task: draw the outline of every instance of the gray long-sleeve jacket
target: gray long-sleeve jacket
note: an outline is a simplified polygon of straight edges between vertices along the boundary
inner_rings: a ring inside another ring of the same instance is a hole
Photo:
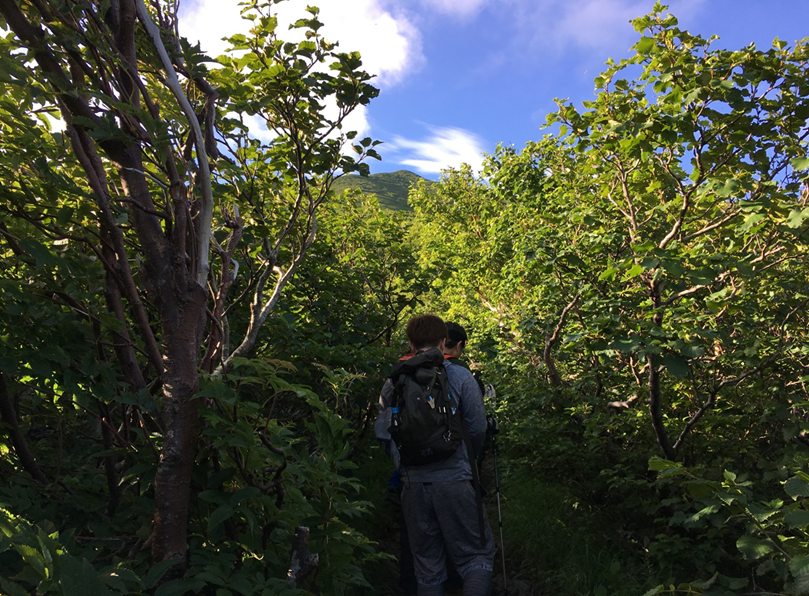
[[[472,473],[465,443],[461,444],[455,453],[446,460],[421,466],[411,466],[405,470],[400,463],[398,451],[388,431],[391,425],[392,414],[390,406],[393,394],[393,386],[389,378],[382,389],[379,401],[379,415],[375,424],[375,435],[388,449],[395,466],[401,471],[404,482],[434,482],[464,480],[472,480]],[[444,362],[451,393],[459,402],[459,409],[466,423],[475,457],[480,452],[485,438],[486,418],[482,394],[476,381],[468,369],[445,360]]]

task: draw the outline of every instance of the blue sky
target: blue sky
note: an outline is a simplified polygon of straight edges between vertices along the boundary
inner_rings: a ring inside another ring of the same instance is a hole
[[[624,59],[638,36],[628,21],[651,11],[654,1],[627,0],[361,0],[309,0],[320,7],[325,35],[346,50],[360,50],[367,70],[378,75],[379,98],[353,116],[351,123],[360,133],[385,142],[379,148],[383,161],[370,163],[372,172],[408,169],[429,178],[437,178],[441,169],[466,162],[478,167],[484,152],[492,152],[499,142],[520,148],[528,141],[540,138],[546,115],[554,109],[554,97],[569,99],[578,104],[593,97],[593,79],[600,73],[607,58]],[[717,34],[717,46],[737,50],[752,42],[762,49],[769,48],[775,36],[789,42],[809,36],[809,0],[670,0],[668,11],[677,16],[681,27],[704,37]],[[202,43],[203,48],[217,55],[223,49],[220,36],[247,28],[239,19],[237,0],[185,0],[181,5],[180,21],[181,33]],[[280,21],[300,15],[307,2],[289,0],[278,5]]]

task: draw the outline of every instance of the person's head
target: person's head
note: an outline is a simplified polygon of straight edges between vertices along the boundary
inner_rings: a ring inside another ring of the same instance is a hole
[[[447,335],[447,327],[441,318],[433,314],[425,314],[411,318],[406,328],[406,332],[412,348],[416,352],[426,349],[436,347],[443,350]]]
[[[445,353],[454,357],[460,357],[461,354],[466,346],[467,339],[467,334],[463,326],[451,322],[446,324],[447,330],[447,339],[444,350]]]

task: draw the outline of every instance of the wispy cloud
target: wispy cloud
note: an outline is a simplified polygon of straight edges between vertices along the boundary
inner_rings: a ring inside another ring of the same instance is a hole
[[[422,5],[437,12],[458,17],[469,17],[478,13],[490,0],[421,0]]]
[[[483,158],[484,144],[483,140],[472,132],[461,128],[428,126],[429,135],[421,140],[416,140],[395,136],[392,142],[386,145],[386,155],[393,161],[414,169],[423,174],[437,174],[448,168],[457,168],[463,163],[467,163],[476,171],[480,170]]]
[[[543,52],[537,56],[560,56],[572,49],[606,51],[626,50],[637,36],[629,20],[647,13],[651,10],[652,4],[650,0],[580,0],[576,2],[565,0],[452,0],[420,0],[421,7],[436,14],[462,18],[473,18],[481,15],[511,30],[511,47],[509,53],[530,50]],[[689,17],[708,0],[669,0],[670,10],[682,18]]]
[[[614,47],[634,34],[630,20],[648,11],[648,1],[628,2],[624,0],[590,0],[587,1],[565,4],[562,14],[551,30],[554,34],[552,38],[558,43],[573,43],[583,48],[594,49]]]
[[[644,0],[582,0],[578,2],[567,2],[563,0],[543,0],[539,2],[528,0],[513,0],[521,16],[515,20],[522,40],[528,38],[532,47],[549,49],[561,54],[573,48],[611,52],[627,50],[637,36],[630,21],[651,11],[651,2]],[[706,0],[669,0],[670,10],[681,17],[688,16],[704,4]]]

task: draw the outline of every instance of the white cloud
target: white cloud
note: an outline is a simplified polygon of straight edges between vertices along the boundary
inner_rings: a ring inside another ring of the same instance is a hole
[[[339,42],[339,51],[361,51],[364,69],[377,76],[371,83],[381,87],[394,85],[422,64],[421,39],[418,31],[406,17],[382,9],[378,0],[351,0],[347,2],[325,2],[318,17],[324,25],[320,32],[329,40]],[[193,0],[181,4],[179,23],[180,32],[192,42],[200,41],[202,50],[213,56],[221,55],[229,45],[220,38],[238,33],[248,33],[252,23],[241,18],[239,0]],[[290,23],[299,18],[308,17],[305,0],[292,0],[275,5],[276,15],[279,19],[278,34],[283,39],[296,41],[302,38],[300,31],[288,29]],[[343,122],[343,131],[356,131],[361,139],[371,133],[367,106],[358,106]],[[264,142],[270,142],[275,136],[260,117],[246,117],[245,122],[253,135]],[[326,104],[325,115],[335,118],[337,110],[336,105]]]
[[[339,51],[359,51],[363,58],[364,69],[377,77],[373,84],[383,87],[395,85],[411,72],[420,67],[424,60],[421,48],[421,37],[417,28],[404,12],[384,9],[381,0],[331,0],[321,3],[319,19],[324,25],[321,31],[326,38],[339,44]],[[200,41],[203,50],[215,56],[223,53],[228,44],[220,38],[238,33],[247,33],[251,24],[240,18],[239,0],[192,0],[181,4],[179,31],[192,41]],[[275,6],[279,19],[278,34],[283,39],[295,39],[297,32],[288,30],[289,22],[305,16],[306,0],[291,0]]]
[[[648,2],[627,2],[623,0],[588,0],[590,1],[565,4],[563,16],[553,28],[557,42],[572,41],[582,47],[595,49],[615,46],[634,33],[629,20],[648,12]]]
[[[322,32],[327,39],[339,42],[339,51],[359,51],[362,57],[364,70],[377,76],[373,84],[382,87],[393,86],[422,65],[424,58],[422,54],[420,33],[412,21],[403,13],[393,13],[382,8],[379,0],[344,0],[340,2],[332,1],[319,3],[320,10],[319,19],[324,25]],[[295,1],[278,5],[290,14],[294,11],[299,13],[305,3]]]
[[[214,57],[223,54],[228,45],[222,38],[239,33],[248,33],[251,24],[241,18],[239,0],[197,0],[189,2],[180,2],[179,27],[180,34],[188,38],[191,43],[199,42],[203,51]]]
[[[46,122],[51,133],[64,132],[66,129],[66,124],[59,114],[58,110],[54,109],[53,113],[45,112],[40,112],[37,116],[40,120]],[[33,104],[34,109],[40,109],[43,105],[36,103]]]
[[[368,115],[368,106],[358,106],[343,122],[343,131],[356,131],[359,139],[369,136],[371,128]]]
[[[392,154],[392,160],[403,165],[413,168],[423,174],[438,174],[443,169],[459,167],[463,163],[467,163],[476,171],[480,171],[483,158],[483,142],[481,138],[469,131],[460,128],[448,127],[431,127],[429,136],[423,140],[414,140],[396,136],[392,142],[386,145],[386,154]]]

